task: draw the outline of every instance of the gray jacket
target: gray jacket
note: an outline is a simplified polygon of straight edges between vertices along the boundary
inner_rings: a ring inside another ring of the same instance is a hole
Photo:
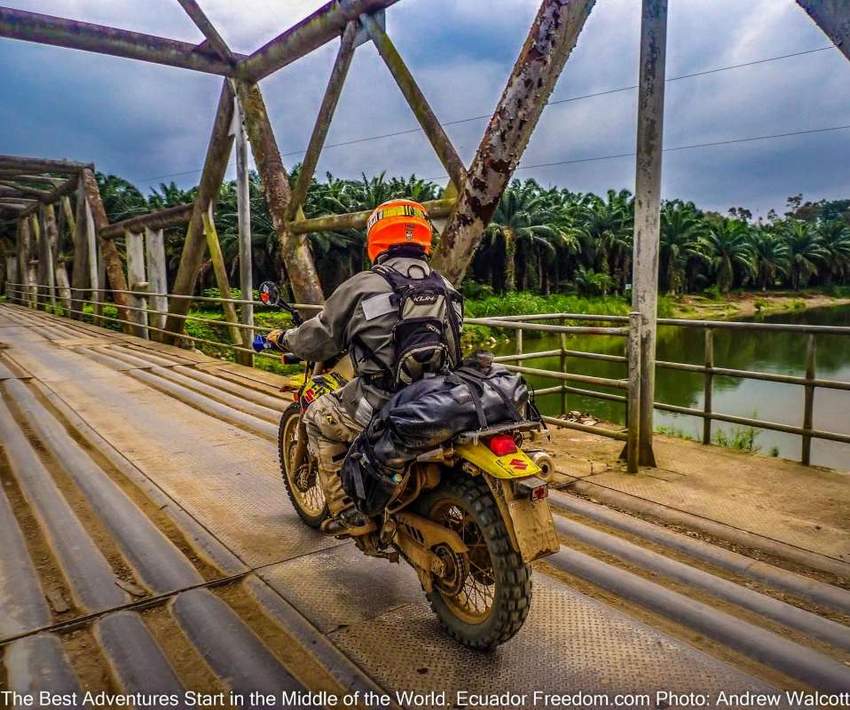
[[[372,378],[377,379],[394,366],[395,353],[392,332],[398,320],[397,310],[390,303],[391,287],[383,277],[371,271],[363,271],[353,276],[339,286],[327,300],[321,312],[298,327],[287,331],[284,338],[285,348],[306,361],[324,361],[348,350],[357,377],[339,391],[338,395],[349,414],[365,427],[373,413],[383,406],[391,394],[369,382]],[[394,257],[383,262],[383,266],[391,268],[411,278],[423,278],[431,272],[427,261],[406,257]],[[383,367],[367,355],[367,348]],[[458,313],[458,321],[462,322],[462,313]]]

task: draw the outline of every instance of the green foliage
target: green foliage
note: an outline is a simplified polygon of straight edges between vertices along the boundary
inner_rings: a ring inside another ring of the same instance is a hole
[[[510,315],[553,313],[589,313],[603,315],[627,315],[631,309],[630,301],[621,296],[611,296],[590,298],[576,295],[556,294],[548,296],[527,292],[515,292],[507,294],[490,296],[482,299],[466,300],[466,317],[492,317]],[[670,297],[660,297],[658,307],[660,316],[666,317],[672,314],[674,303]]]
[[[503,195],[479,245],[462,288],[469,299],[485,299],[492,294],[524,292],[602,297],[627,294],[631,283],[634,198],[628,190],[609,190],[604,196],[539,185],[534,179],[514,180]],[[702,211],[694,203],[676,199],[663,202],[661,214],[658,288],[664,294],[702,293],[717,300],[737,288],[840,288],[850,285],[850,199],[804,203],[802,194],[788,198],[788,211],[783,217],[771,212],[766,220],[754,220],[750,210],[737,205],[726,215]],[[312,181],[302,210],[307,218],[368,210],[391,198],[406,197],[424,201],[441,197],[441,186],[413,175],[402,179],[382,174],[357,180],[339,179],[330,174]],[[324,290],[328,294],[345,279],[366,267],[364,230],[339,230],[309,234],[308,239]],[[146,197],[120,176],[97,175],[108,218],[113,222],[154,210],[192,202],[198,188],[182,189],[174,183],[161,184]],[[259,175],[249,174],[254,275],[256,284],[266,279],[286,284],[277,234],[266,205]],[[238,224],[235,182],[225,182],[219,191],[215,218],[231,283],[238,280]],[[185,227],[166,230],[166,254],[171,278],[177,269],[185,235]],[[215,285],[211,267],[206,263],[199,274],[201,289]],[[294,185],[301,167],[296,165],[289,178]]]
[[[676,427],[663,425],[659,425],[654,428],[656,432],[668,436],[693,441],[697,441],[696,437],[682,429]]]
[[[762,448],[755,442],[760,433],[751,427],[738,427],[727,433],[722,430],[716,432],[713,439],[714,444],[720,446],[750,453],[758,453]]]
[[[722,430],[716,432],[711,443],[715,445],[749,453],[757,453],[762,449],[756,442],[760,433],[750,427],[738,427],[727,433]],[[657,433],[672,437],[693,441],[699,441],[698,437],[684,430],[673,426],[659,425],[654,428]],[[779,453],[777,447],[772,447],[769,454],[775,457]]]

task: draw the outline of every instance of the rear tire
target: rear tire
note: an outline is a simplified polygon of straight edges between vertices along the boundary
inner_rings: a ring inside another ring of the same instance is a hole
[[[530,608],[532,593],[531,569],[514,549],[491,491],[483,480],[464,476],[446,479],[437,489],[422,496],[417,503],[418,512],[432,520],[451,526],[471,548],[459,568],[459,575],[466,578],[461,591],[441,589],[436,580],[432,592],[427,594],[431,607],[450,636],[466,646],[478,650],[490,650],[512,638],[522,628]],[[486,600],[479,606],[486,606],[490,597],[489,608],[483,611],[470,608],[474,598]]]
[[[301,414],[298,403],[293,403],[283,413],[279,424],[278,441],[278,451],[281,473],[288,497],[302,521],[311,528],[319,528],[321,524],[329,515],[317,473],[317,464],[307,452],[307,462],[296,467],[293,459],[297,442],[296,438]],[[312,471],[303,469],[305,465],[311,467]],[[299,473],[303,481],[299,486]]]

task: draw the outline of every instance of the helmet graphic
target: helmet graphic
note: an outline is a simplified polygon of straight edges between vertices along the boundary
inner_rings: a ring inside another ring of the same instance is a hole
[[[405,199],[394,199],[379,205],[372,213],[367,224],[367,253],[370,261],[375,262],[379,255],[385,252],[395,245],[414,244],[421,246],[426,254],[430,254],[432,242],[432,228],[425,209],[420,203]]]

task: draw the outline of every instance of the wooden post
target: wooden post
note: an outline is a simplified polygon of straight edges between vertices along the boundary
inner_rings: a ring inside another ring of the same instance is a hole
[[[244,114],[238,97],[234,97],[235,106],[234,123],[237,176],[237,204],[240,290],[244,301],[253,301],[253,271],[250,190],[248,166],[248,141],[244,123]],[[254,323],[253,303],[242,303],[240,310],[241,324],[253,327]],[[236,351],[236,362],[253,367],[254,359],[252,352]],[[244,343],[250,346],[254,332],[246,329],[242,334]]]
[[[209,251],[215,277],[222,299],[232,299],[226,270],[218,236],[212,216],[212,206],[203,216],[203,222]],[[234,304],[224,300],[222,306],[224,315],[231,341],[234,345],[243,345],[243,339],[239,328],[235,326],[238,322]]]
[[[96,320],[101,326],[105,326],[107,322],[102,317],[104,308],[104,304],[106,300],[104,288],[107,283],[106,267],[103,255],[102,240],[98,239],[95,243],[95,259],[94,263],[97,269],[97,282],[100,287],[94,309]]]
[[[704,365],[705,369],[704,382],[704,401],[703,434],[702,441],[705,446],[711,444],[712,436],[712,420],[711,416],[712,412],[713,386],[713,369],[715,364],[714,357],[714,343],[713,330],[709,328],[705,330],[704,337]]]
[[[50,303],[52,312],[56,312],[56,290],[55,257],[58,251],[59,241],[55,209],[51,203],[43,207],[43,221],[44,227],[42,235],[43,247],[42,253],[45,260],[44,266],[46,293],[46,300]]]
[[[815,388],[814,382],[816,375],[816,346],[815,333],[808,335],[806,353],[806,371],[805,375],[806,383],[804,387],[804,402],[802,448],[801,462],[805,465],[810,465],[811,459],[811,448],[812,438],[809,433],[813,428],[813,415]]]
[[[62,211],[66,223],[68,227],[69,234],[73,235],[76,229],[76,217],[71,206],[70,197],[67,195],[63,195],[61,199]]]
[[[156,328],[164,328],[166,317],[164,313],[168,311],[168,299],[166,295],[168,290],[166,264],[166,258],[164,244],[164,233],[162,229],[155,231],[145,227],[145,248],[147,275],[147,279],[149,286],[149,301],[153,311],[161,311],[162,313],[149,313],[149,322]],[[151,331],[150,338],[161,342],[163,334],[157,331]]]
[[[627,401],[628,405],[627,456],[627,469],[629,473],[638,473],[640,464],[640,429],[642,425],[641,410],[641,398],[642,394],[641,379],[642,368],[640,360],[642,352],[642,314],[633,311],[629,316],[628,359],[628,384]]]
[[[640,465],[655,466],[655,459],[652,445],[653,435],[653,409],[655,385],[655,369],[659,242],[664,103],[667,20],[667,0],[643,0],[638,111],[633,272],[633,310],[641,313],[642,350],[640,359],[642,370],[640,425]]]
[[[18,219],[17,231],[18,235],[17,246],[17,256],[18,264],[17,268],[18,280],[21,285],[18,287],[17,300],[22,305],[28,305],[30,296],[29,271],[29,254],[32,237],[30,219]]]
[[[74,228],[72,232],[73,248],[73,258],[71,270],[71,278],[72,296],[71,309],[80,313],[71,313],[72,318],[81,319],[85,300],[84,290],[90,287],[90,271],[88,267],[89,249],[87,239],[87,218],[85,194],[81,181],[77,189],[74,222]]]
[[[145,271],[145,259],[144,240],[142,234],[128,231],[125,234],[125,239],[127,262],[127,279],[130,291],[146,291],[148,287]],[[130,310],[130,320],[138,324],[135,334],[146,339],[149,337],[147,311],[147,297],[134,294],[128,294],[129,305],[142,310]]]
[[[101,327],[104,323],[100,317],[102,312],[103,293],[99,290],[104,282],[101,278],[100,255],[97,242],[96,229],[90,205],[86,196],[82,195],[85,219],[87,264],[88,268],[88,278],[91,290],[91,300],[95,316],[94,322]]]
[[[11,255],[6,257],[6,297],[9,302],[18,302],[17,291],[21,287],[13,284],[19,283],[17,271],[18,264],[17,257]]]
[[[40,256],[41,243],[41,227],[38,215],[33,214],[30,219],[32,239],[30,245],[29,261],[28,265],[29,275],[30,292],[29,301],[32,308],[38,309],[41,297],[40,288],[41,283],[39,269],[41,260],[35,257]]]
[[[121,257],[116,246],[112,240],[99,239],[102,260],[112,292],[112,296],[118,311],[118,317],[125,321],[130,321],[129,312],[126,307],[128,300],[124,292],[128,290]],[[102,201],[94,173],[89,169],[82,169],[82,178],[87,200],[97,233],[108,225],[108,219]],[[125,332],[130,332],[130,327],[125,324],[124,328]]]
[[[72,308],[70,284],[66,262],[61,258],[56,265],[55,271],[57,296],[62,306],[63,311],[63,315],[67,317],[71,316],[70,309]]]

